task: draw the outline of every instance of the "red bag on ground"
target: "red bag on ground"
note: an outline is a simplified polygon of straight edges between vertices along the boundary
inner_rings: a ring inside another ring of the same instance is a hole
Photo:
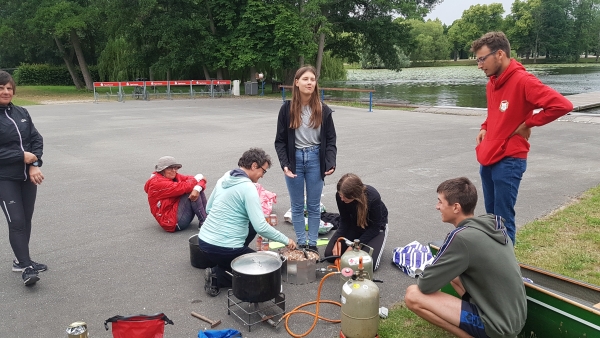
[[[115,316],[108,319],[104,322],[105,329],[108,330],[108,322],[112,323],[112,333],[114,338],[164,338],[164,328],[165,324],[175,324],[163,313],[156,313],[158,314],[151,315]]]

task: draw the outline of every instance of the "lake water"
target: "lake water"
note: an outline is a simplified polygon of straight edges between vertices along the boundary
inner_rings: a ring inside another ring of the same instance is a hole
[[[384,70],[370,70],[354,69],[348,70],[348,80],[322,83],[322,87],[334,87],[375,89],[373,96],[375,102],[407,103],[417,105],[475,107],[486,108],[485,86],[487,79],[484,73],[475,66],[453,66],[451,67],[434,67],[406,68],[399,72]],[[568,95],[596,91],[600,91],[600,64],[572,64],[568,65],[526,65],[527,70],[538,77],[541,81],[564,95]],[[360,100],[368,100],[368,93],[342,92],[325,92],[332,97]],[[585,113],[600,113],[600,108]]]

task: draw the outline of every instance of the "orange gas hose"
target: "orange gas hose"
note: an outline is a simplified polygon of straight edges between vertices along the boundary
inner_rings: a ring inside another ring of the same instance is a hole
[[[330,300],[321,300],[320,297],[322,287],[325,280],[331,276],[339,274],[341,272],[332,272],[324,276],[319,284],[317,296],[316,300],[302,304],[298,306],[291,311],[281,317],[280,321],[285,318],[285,326],[286,330],[292,337],[299,338],[307,336],[316,326],[318,319],[333,323],[340,323],[342,320],[331,319],[319,316],[319,307],[321,303],[333,304],[341,307],[341,304],[338,302]],[[312,325],[307,331],[302,334],[297,334],[293,333],[289,327],[289,319],[291,315],[301,313],[305,314],[315,317]],[[303,310],[299,310],[306,306],[313,305],[311,304],[316,304],[316,312],[314,313]]]
[[[333,304],[341,307],[341,304],[338,302],[330,300],[321,300],[320,296],[323,283],[326,279],[332,276],[340,273],[340,258],[336,258],[334,265],[329,265],[328,268],[335,268],[338,272],[332,272],[324,276],[320,282],[318,288],[317,299],[313,301],[302,304],[293,309],[293,310],[282,316],[279,322],[285,318],[285,326],[286,330],[292,337],[299,338],[307,336],[316,326],[318,319],[333,323],[340,323],[342,320],[336,320],[323,317],[318,315],[319,313],[319,308],[321,303]],[[301,313],[306,314],[314,317],[313,324],[307,331],[302,334],[297,334],[293,333],[289,327],[289,319],[291,315]],[[310,312],[303,310],[299,310],[302,308],[316,303],[316,308],[315,313]],[[336,241],[336,245],[345,238],[339,237]]]

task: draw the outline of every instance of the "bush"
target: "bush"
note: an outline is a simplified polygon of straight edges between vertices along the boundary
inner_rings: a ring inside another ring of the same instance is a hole
[[[15,82],[19,85],[74,85],[70,74],[66,66],[60,66],[44,64],[22,64],[15,70],[13,75]],[[95,81],[99,78],[97,66],[88,66],[93,80]],[[83,84],[84,82],[80,69],[76,67],[77,74]]]
[[[346,80],[347,76],[346,71],[344,67],[343,60],[332,56],[330,51],[328,51],[323,54],[323,59],[321,69],[320,79],[326,81],[339,81]]]

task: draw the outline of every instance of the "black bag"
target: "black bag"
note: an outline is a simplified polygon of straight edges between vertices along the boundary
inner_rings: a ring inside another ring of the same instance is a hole
[[[340,215],[337,213],[322,212],[321,215],[321,220],[325,222],[329,223],[333,225],[333,228],[330,230],[334,230],[338,229],[340,221]]]

